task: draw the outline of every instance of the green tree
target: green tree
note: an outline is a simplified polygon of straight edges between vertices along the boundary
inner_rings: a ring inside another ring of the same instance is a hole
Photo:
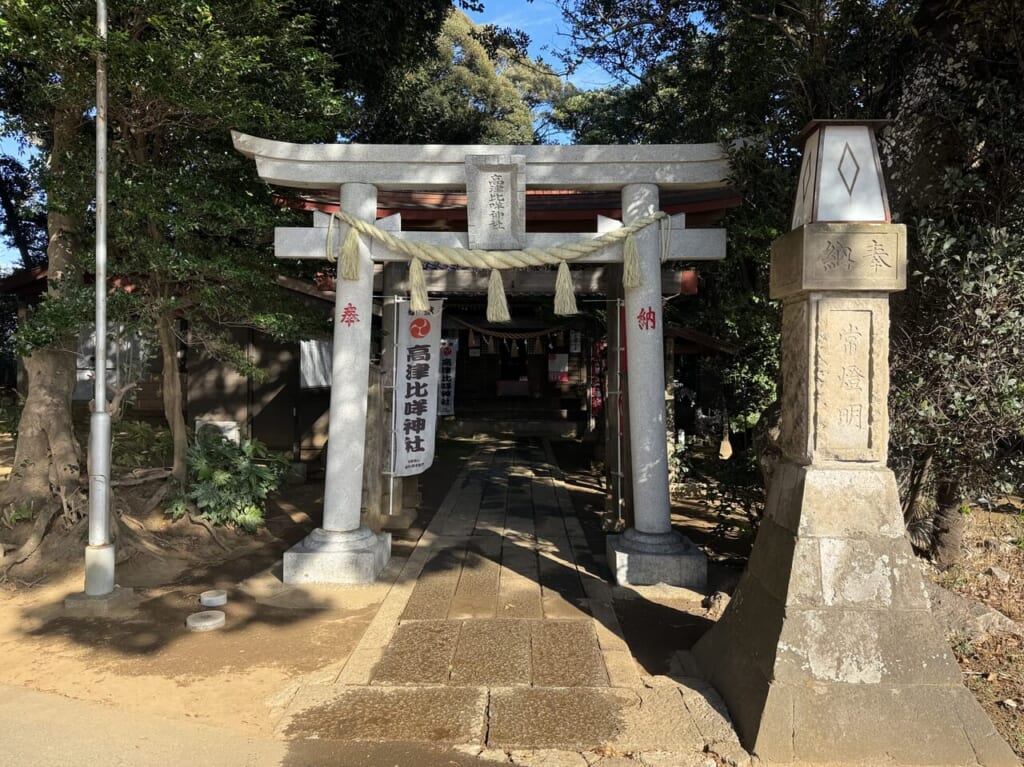
[[[278,0],[221,0],[204,6],[137,3],[132,13],[112,25],[108,54],[111,79],[109,119],[110,134],[111,273],[123,275],[133,288],[116,297],[120,316],[157,331],[163,362],[164,411],[174,437],[174,477],[184,482],[186,441],[177,353],[182,340],[241,367],[242,356],[229,341],[230,328],[248,326],[276,335],[295,333],[295,305],[283,306],[284,297],[273,282],[273,256],[265,233],[280,219],[269,189],[253,178],[249,164],[232,149],[228,126],[259,135],[302,142],[330,139],[334,121],[348,106],[333,94],[330,59],[305,43],[309,19],[285,16]],[[188,321],[188,339],[178,337],[178,321]]]
[[[107,56],[110,98],[109,129],[110,273],[120,278],[110,298],[110,316],[156,333],[163,351],[165,414],[174,434],[174,476],[185,478],[185,425],[182,419],[177,359],[181,322],[187,322],[187,341],[244,367],[244,360],[228,340],[230,328],[246,325],[280,336],[298,332],[295,306],[282,307],[283,294],[272,289],[270,227],[287,217],[230,144],[229,128],[292,141],[324,141],[354,134],[404,71],[430,50],[451,8],[451,0],[399,3],[383,0],[210,0],[202,2],[139,0],[109,7],[109,43],[102,47],[94,34],[93,3],[4,0],[0,20],[0,47],[5,59],[0,98],[4,134],[29,138],[40,150],[47,223],[48,295],[20,332],[20,347],[25,356],[29,394],[21,418],[14,479],[5,489],[0,504],[65,510],[70,521],[79,516],[80,449],[72,430],[71,408],[77,331],[91,322],[91,291],[86,285],[91,257],[94,138],[95,59],[101,51]],[[460,0],[461,7],[476,8],[476,3]],[[42,527],[53,517],[40,514]]]
[[[438,37],[453,7],[476,11],[482,10],[483,4],[474,0],[409,0],[293,0],[292,9],[317,21],[310,28],[310,41],[334,61],[333,77],[337,91],[357,95],[360,111],[349,114],[352,119],[339,121],[335,126],[339,134],[351,138],[367,118],[381,108],[380,102],[387,99],[396,82],[400,82],[405,73],[436,54]]]
[[[1020,255],[1024,248],[1024,26],[1019,9],[1009,2],[978,0],[971,2],[924,2],[914,21],[919,34],[906,45],[908,65],[893,106],[894,125],[886,140],[893,204],[908,225],[911,239],[911,272],[906,293],[894,297],[892,436],[893,460],[905,480],[904,508],[919,547],[930,549],[941,566],[958,560],[964,519],[960,509],[965,499],[985,493],[1024,493],[1024,273]]]
[[[44,265],[46,258],[46,216],[45,205],[37,183],[38,169],[30,160],[28,166],[18,158],[4,154],[0,159],[0,236],[12,250],[18,254],[21,269],[29,270]],[[17,296],[12,295],[0,296],[0,368],[3,372],[2,386],[12,386],[16,368],[16,357],[14,351],[13,338],[17,328],[18,308]]]
[[[737,357],[720,361],[724,402],[735,428],[752,427],[775,398],[778,358],[778,307],[766,300],[770,241],[787,230],[800,156],[789,142],[814,117],[874,116],[886,79],[887,58],[871,54],[896,39],[890,19],[899,16],[899,3],[804,0],[789,4],[737,2],[662,2],[658,0],[580,1],[561,4],[573,28],[572,47],[563,58],[570,67],[587,58],[604,67],[619,83],[606,90],[571,95],[556,105],[553,118],[580,143],[649,143],[724,142],[732,161],[734,186],[744,194],[744,205],[726,216],[729,258],[723,263],[702,265],[702,300],[681,302],[668,316],[729,340],[742,350]]]
[[[85,161],[90,146],[85,115],[91,104],[95,81],[94,44],[90,5],[5,0],[0,25],[0,49],[4,63],[4,77],[0,79],[0,107],[5,135],[30,136],[42,153],[45,168],[41,180],[46,195],[47,257],[49,278],[47,301],[60,302],[65,276],[72,268],[81,243],[83,219],[91,193],[87,192]],[[75,380],[75,340],[72,328],[65,327],[53,332],[51,342],[23,358],[29,391],[20,417],[12,480],[0,496],[0,505],[45,509],[52,513],[40,516],[44,523],[59,508],[72,513],[79,484],[80,449],[72,430],[71,395]]]
[[[725,140],[732,154],[735,184],[745,195],[744,207],[728,216],[730,255],[726,262],[702,273],[720,308],[702,314],[708,330],[732,327],[749,356],[731,371],[734,379],[770,380],[775,340],[765,281],[769,243],[788,226],[798,155],[789,142],[810,118],[894,118],[895,126],[884,135],[883,150],[894,212],[909,226],[911,277],[907,293],[893,298],[892,411],[892,461],[905,489],[907,513],[914,516],[922,487],[934,488],[942,514],[923,542],[951,541],[938,549],[955,552],[960,503],[968,494],[1021,487],[1022,368],[1019,340],[1024,334],[1019,254],[1022,240],[1022,92],[1024,23],[1016,3],[1005,0],[889,0],[867,3],[856,0],[800,1],[784,4],[734,1],[584,0],[562,4],[575,29],[569,63],[591,57],[619,78],[620,86],[602,92],[578,94],[559,105],[555,117],[580,140],[657,142]],[[765,366],[748,354],[764,354]]]
[[[166,412],[177,438],[176,473],[184,473],[184,438],[172,323],[181,316],[196,316],[200,329],[210,313],[214,277],[233,281],[241,288],[219,299],[217,310],[237,307],[266,291],[243,259],[234,264],[202,262],[205,255],[260,251],[259,247],[244,249],[243,239],[265,239],[269,192],[252,182],[245,163],[231,150],[228,128],[233,125],[268,134],[279,128],[310,139],[331,136],[326,120],[338,105],[325,84],[330,62],[304,44],[308,19],[285,19],[277,2],[252,1],[206,5],[139,2],[112,9],[110,43],[106,50],[110,78],[111,272],[132,278],[143,288],[111,301],[113,320],[119,311],[156,331],[164,345]],[[77,330],[91,321],[91,298],[83,280],[91,260],[90,209],[93,187],[95,58],[100,49],[93,28],[91,3],[27,3],[11,0],[5,4],[0,40],[7,68],[2,94],[5,132],[30,137],[39,147],[47,167],[42,179],[47,205],[49,291],[19,336],[28,375],[28,395],[19,425],[15,475],[1,499],[7,504],[47,507],[56,497],[72,519],[80,513],[75,501],[80,482],[80,453],[72,431],[70,404],[74,383]],[[234,321],[249,322],[249,315],[238,313]],[[220,226],[206,228],[204,216]]]
[[[21,268],[28,269],[45,264],[46,244],[46,211],[37,179],[38,169],[24,163],[16,157],[5,155],[0,158],[0,234],[10,247],[19,254]]]
[[[567,87],[547,65],[531,60],[526,53],[524,39],[491,27],[478,27],[463,13],[453,10],[445,23],[432,55],[391,81],[391,89],[362,113],[362,123],[355,133],[356,139],[370,143],[440,143],[529,144],[536,142],[535,123],[543,119],[542,107],[563,96]]]

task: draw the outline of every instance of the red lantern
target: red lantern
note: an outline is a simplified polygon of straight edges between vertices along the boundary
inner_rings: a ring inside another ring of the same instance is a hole
[[[680,280],[680,293],[683,295],[696,295],[698,292],[698,274],[696,270],[682,270]]]

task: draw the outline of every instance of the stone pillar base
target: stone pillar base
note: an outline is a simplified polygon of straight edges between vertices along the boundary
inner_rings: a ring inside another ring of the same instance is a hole
[[[620,585],[647,585],[664,584],[702,591],[707,586],[707,556],[689,540],[675,532],[660,534],[646,534],[630,528],[620,535],[609,535],[606,540],[606,557],[616,583]]]
[[[123,588],[115,585],[111,591],[103,594],[93,595],[83,592],[72,594],[65,598],[65,609],[76,615],[87,617],[103,616],[134,609],[140,601],[131,588]]]
[[[288,583],[320,583],[361,584],[375,581],[390,559],[391,545],[391,533],[375,533],[366,528],[343,532],[329,531],[317,528],[306,538],[285,552],[283,560],[283,582]]]
[[[876,465],[857,468],[804,466],[783,462],[772,481],[766,511],[747,570],[721,619],[692,649],[700,669],[725,700],[743,746],[770,762],[848,763],[889,761],[908,764],[1009,766],[1019,764],[963,683],[960,670],[931,615],[922,575],[904,533],[895,480],[890,470]]]

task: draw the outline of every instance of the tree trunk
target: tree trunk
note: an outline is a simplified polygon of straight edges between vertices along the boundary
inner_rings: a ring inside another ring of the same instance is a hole
[[[162,391],[165,417],[171,432],[173,443],[173,460],[171,476],[184,486],[187,481],[187,466],[186,462],[187,434],[183,411],[182,385],[178,367],[177,351],[178,347],[178,340],[173,327],[174,317],[162,315],[157,319],[157,328],[161,349],[163,366],[162,379]]]
[[[38,508],[59,500],[67,505],[81,485],[80,450],[74,436],[71,408],[75,377],[74,335],[62,339],[53,348],[36,350],[24,360],[28,383],[27,395],[19,423],[15,458],[10,482],[0,498],[0,506],[23,505]],[[59,295],[56,283],[71,264],[74,256],[73,242],[74,222],[54,199],[54,192],[50,192],[47,221],[48,292],[51,299]],[[70,150],[79,119],[73,112],[57,112],[54,123],[54,141],[50,157],[50,169],[53,176],[60,177],[64,157]],[[102,361],[97,361],[97,370],[102,370]]]
[[[39,350],[24,360],[28,381],[28,393],[18,426],[18,436],[10,483],[0,498],[0,506],[27,506],[41,508],[61,498],[71,499],[80,485],[80,451],[73,434],[71,406],[71,395],[75,382],[75,357],[69,352]]]
[[[959,482],[954,479],[939,478],[937,485],[936,498],[938,506],[936,513],[933,552],[935,563],[941,569],[946,569],[958,562],[963,554],[961,548],[967,520],[961,510],[962,501]]]

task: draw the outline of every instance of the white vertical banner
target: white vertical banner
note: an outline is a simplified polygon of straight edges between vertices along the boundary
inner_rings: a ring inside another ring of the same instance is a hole
[[[420,474],[432,464],[434,452],[441,363],[440,341],[443,300],[432,300],[430,314],[412,314],[407,301],[395,302],[394,403],[393,476],[402,477]]]
[[[327,388],[331,386],[332,343],[331,339],[300,340],[300,388],[304,389],[313,388]]]
[[[441,368],[439,389],[438,416],[454,415],[454,384],[456,372],[456,361],[458,352],[459,338],[441,338]]]

